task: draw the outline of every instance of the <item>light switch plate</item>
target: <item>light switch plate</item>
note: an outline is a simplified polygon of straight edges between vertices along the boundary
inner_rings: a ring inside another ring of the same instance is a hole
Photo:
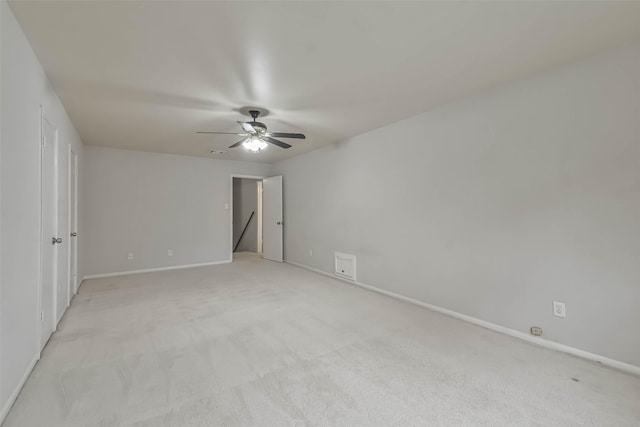
[[[554,301],[553,304],[553,312],[554,316],[564,318],[566,318],[566,308],[565,303],[556,301]]]

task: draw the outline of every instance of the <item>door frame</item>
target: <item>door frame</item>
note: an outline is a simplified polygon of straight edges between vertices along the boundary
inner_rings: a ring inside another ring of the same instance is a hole
[[[233,199],[233,178],[241,178],[259,180],[263,180],[267,176],[258,176],[239,174],[233,174],[233,172],[230,176],[230,181],[229,185],[230,187],[229,198],[230,201],[229,206],[229,223],[230,227],[229,250],[229,261],[233,263],[233,248],[234,244],[233,239],[233,206],[234,208]],[[258,207],[259,212],[261,212],[261,206]],[[260,223],[262,220],[260,217],[259,219]],[[258,197],[261,199],[261,196]]]
[[[43,255],[45,247],[43,220],[43,187],[44,149],[44,122],[47,122],[55,131],[54,168],[54,177],[55,181],[54,190],[54,200],[58,201],[59,189],[59,129],[45,114],[44,107],[40,104],[40,121],[39,126],[40,130],[39,147],[40,166],[39,171],[39,188],[40,186],[39,209],[40,213],[39,230],[40,239],[39,250],[38,287],[38,301],[36,317],[38,328],[37,340],[38,356],[39,361],[43,347],[42,344],[42,293]],[[53,318],[53,330],[52,335],[57,329],[57,288],[58,282],[54,281],[52,316]],[[58,264],[57,259],[54,265],[54,279],[57,279],[58,271]],[[56,215],[59,215],[59,205],[57,209]],[[57,228],[58,223],[57,218],[55,222]]]

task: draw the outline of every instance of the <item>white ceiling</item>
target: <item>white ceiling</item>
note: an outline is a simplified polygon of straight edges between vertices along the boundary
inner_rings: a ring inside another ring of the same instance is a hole
[[[268,108],[272,113],[263,120],[272,132],[304,132],[308,140],[286,140],[295,146],[287,151],[273,146],[258,155],[236,148],[216,157],[228,159],[274,162],[388,124],[507,80],[602,50],[640,39],[640,2],[379,2],[307,2],[69,1],[14,1],[10,4],[79,132],[85,144],[210,157],[209,149],[225,149],[239,138],[232,136],[195,135],[195,130],[240,131],[235,122],[244,118],[236,110],[249,104]]]

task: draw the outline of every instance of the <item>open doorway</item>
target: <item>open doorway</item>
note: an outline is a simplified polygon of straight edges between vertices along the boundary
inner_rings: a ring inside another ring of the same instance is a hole
[[[244,254],[249,257],[255,257],[259,256],[267,260],[278,262],[283,262],[283,195],[282,176],[274,176],[270,177],[235,175],[231,174],[230,183],[230,223],[230,254],[229,259],[233,261],[236,255]],[[248,246],[243,246],[245,241]]]
[[[232,200],[232,222],[233,226],[232,239],[232,249],[234,258],[238,253],[262,254],[262,179],[246,177],[232,177],[232,189],[233,193]]]

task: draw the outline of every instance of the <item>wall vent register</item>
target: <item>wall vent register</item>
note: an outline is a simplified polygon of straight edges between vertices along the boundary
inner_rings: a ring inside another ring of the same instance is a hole
[[[353,255],[337,252],[335,252],[335,270],[334,274],[339,277],[347,279],[354,281],[356,280],[356,257]]]

